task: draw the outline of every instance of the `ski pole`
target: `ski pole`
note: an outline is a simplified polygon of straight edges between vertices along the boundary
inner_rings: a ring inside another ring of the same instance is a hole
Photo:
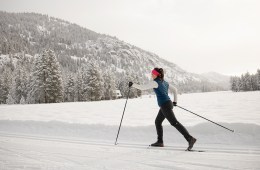
[[[208,119],[197,114],[182,107],[177,105],[177,107],[178,107],[193,114],[204,119],[217,125],[228,130],[232,132],[234,132],[234,130],[232,130],[219,124]]]
[[[119,134],[122,122],[124,116],[125,110],[129,96],[130,90],[130,86],[129,88],[126,101],[123,112],[121,120],[118,131],[115,143],[115,145],[117,145],[117,141]]]

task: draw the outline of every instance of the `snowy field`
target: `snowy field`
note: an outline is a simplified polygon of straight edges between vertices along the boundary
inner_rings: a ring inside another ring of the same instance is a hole
[[[159,110],[154,96],[145,96],[135,99],[129,99],[118,141],[119,145],[114,145],[115,139],[125,103],[125,99],[109,101],[27,105],[0,105],[0,170],[16,170],[27,169],[32,170],[39,169],[58,170],[113,169],[132,169],[136,170],[169,169],[260,169],[260,92],[243,92],[239,93],[227,92],[204,93],[184,94],[178,96],[178,105],[183,107],[234,130],[235,134],[226,130],[179,108],[173,108],[177,119],[185,125],[191,134],[198,139],[194,149],[205,152],[185,152],[187,144],[183,137],[165,120],[164,125],[164,132],[165,148],[147,148],[148,145],[156,140],[156,133],[154,125],[154,120]]]

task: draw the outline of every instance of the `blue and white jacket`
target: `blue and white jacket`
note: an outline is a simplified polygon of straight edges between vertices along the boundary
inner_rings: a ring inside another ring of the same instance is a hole
[[[153,89],[157,97],[157,100],[158,104],[160,107],[165,103],[170,100],[171,100],[168,94],[168,90],[170,89],[173,92],[174,96],[174,102],[177,102],[177,89],[173,86],[164,80],[165,81],[162,81],[158,78],[155,79],[147,84],[143,85],[139,85],[134,83],[132,87],[136,88],[140,90],[144,90]]]

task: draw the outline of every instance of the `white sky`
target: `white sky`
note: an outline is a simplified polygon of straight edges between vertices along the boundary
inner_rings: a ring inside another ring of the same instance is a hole
[[[255,73],[258,68],[260,69],[260,0],[0,0],[0,10],[11,12],[33,12],[47,14],[54,17],[60,18],[87,28],[97,32],[115,36],[124,41],[157,54],[161,57],[178,65],[187,71],[197,73],[213,71],[228,75],[239,75],[246,72]]]

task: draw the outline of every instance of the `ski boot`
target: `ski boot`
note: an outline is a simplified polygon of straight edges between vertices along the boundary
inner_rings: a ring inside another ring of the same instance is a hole
[[[191,136],[190,140],[188,141],[189,145],[187,149],[189,152],[193,147],[193,146],[196,141],[196,139],[195,138]]]
[[[164,147],[164,145],[163,141],[159,141],[158,139],[158,141],[150,145],[150,146],[155,147]]]

